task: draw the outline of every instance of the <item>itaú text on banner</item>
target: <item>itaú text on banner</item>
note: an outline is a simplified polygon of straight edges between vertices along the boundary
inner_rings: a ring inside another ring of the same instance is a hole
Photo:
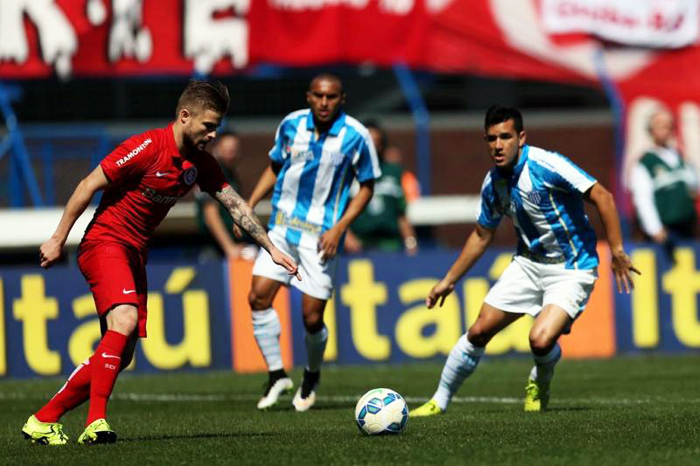
[[[699,9],[697,0],[665,0],[661,1],[645,0],[542,0],[542,18],[546,30],[551,33],[585,33],[592,34],[604,39],[628,45],[647,46],[662,48],[676,48],[690,45],[697,41],[699,33]]]
[[[0,267],[0,377],[52,376],[71,373],[76,366],[91,356],[101,338],[101,329],[93,298],[85,281],[77,267],[56,266],[47,272],[36,267]],[[219,261],[206,264],[148,264],[148,308],[147,337],[141,340],[128,371],[141,372],[227,368],[230,364],[230,336],[225,295],[224,271]]]
[[[428,249],[411,258],[401,253],[378,253],[340,258],[336,289],[323,314],[330,335],[324,357],[327,362],[342,364],[398,363],[427,360],[444,360],[456,341],[477,318],[486,293],[512,260],[512,248],[493,248],[485,253],[440,307],[426,309],[424,298],[460,252]],[[248,297],[253,264],[240,260],[226,264],[216,260],[208,263],[148,263],[148,337],[140,341],[134,360],[128,370],[136,373],[157,371],[231,369],[239,373],[267,370],[254,338]],[[700,316],[698,305],[700,293],[700,246],[694,243],[679,244],[673,265],[660,248],[646,244],[631,244],[627,247],[633,263],[643,274],[635,277],[635,289],[631,295],[615,292],[608,247],[600,242],[599,278],[585,311],[576,321],[570,334],[561,338],[565,358],[603,358],[625,353],[650,351],[685,352],[700,350]],[[0,267],[0,378],[66,375],[93,353],[101,334],[92,294],[76,266],[58,266],[46,271],[33,267]],[[303,328],[300,293],[294,288],[289,292],[283,288],[273,303],[281,321],[281,351],[285,367],[306,364],[305,332]],[[490,342],[485,353],[490,356],[530,354],[528,336],[533,318],[525,316],[507,327]]]

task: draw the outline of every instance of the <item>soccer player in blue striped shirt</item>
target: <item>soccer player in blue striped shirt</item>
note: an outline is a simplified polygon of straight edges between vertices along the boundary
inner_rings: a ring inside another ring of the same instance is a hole
[[[629,293],[633,285],[631,271],[637,273],[623,247],[619,218],[612,195],[593,178],[562,155],[527,145],[521,113],[515,108],[495,106],[488,110],[485,120],[485,138],[494,167],[488,172],[481,188],[481,202],[477,212],[477,224],[458,258],[441,281],[433,287],[426,300],[428,308],[442,303],[453,290],[457,281],[468,271],[488,247],[503,216],[511,217],[519,240],[514,259],[488,293],[476,321],[453,347],[444,366],[437,390],[430,401],[409,413],[414,417],[435,415],[445,412],[451,399],[463,382],[475,369],[489,341],[500,331],[526,313],[536,318],[528,336],[535,361],[526,386],[525,411],[543,411],[549,401],[549,388],[555,365],[562,355],[557,339],[569,331],[576,318],[581,314],[592,292],[597,276],[596,236],[584,212],[583,200],[590,203],[598,210],[608,241],[612,258],[612,267],[619,291]]]
[[[339,245],[349,225],[362,211],[372,197],[375,179],[381,175],[377,155],[368,131],[363,125],[343,111],[345,96],[341,82],[335,75],[323,74],[312,79],[307,94],[309,108],[288,114],[278,127],[274,145],[269,154],[271,163],[262,175],[250,199],[250,205],[254,206],[273,188],[269,236],[275,245],[298,262],[302,280],[291,283],[302,292],[302,307],[308,360],[301,385],[292,401],[296,411],[307,411],[315,402],[321,364],[328,337],[323,318],[325,306],[333,291]],[[252,287],[249,297],[253,317],[254,335],[268,367],[269,377],[265,392],[258,404],[258,409],[266,409],[276,404],[280,395],[292,389],[293,384],[283,368],[279,339],[281,330],[279,318],[271,304],[281,285],[289,285],[290,276],[277,270],[268,253],[262,250],[254,265]],[[349,198],[349,190],[354,178],[360,183],[360,190],[353,198]]]

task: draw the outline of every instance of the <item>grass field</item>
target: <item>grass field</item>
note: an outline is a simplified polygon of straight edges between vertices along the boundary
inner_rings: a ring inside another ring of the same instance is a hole
[[[551,408],[547,413],[527,414],[522,411],[521,398],[530,363],[528,359],[486,360],[465,384],[447,414],[437,417],[410,421],[404,434],[392,437],[365,437],[360,434],[352,419],[356,399],[368,389],[385,386],[401,392],[413,408],[427,399],[436,386],[441,364],[418,364],[395,366],[329,367],[324,369],[317,408],[307,413],[295,413],[287,396],[277,410],[261,413],[254,408],[265,377],[261,375],[236,375],[228,372],[192,373],[120,377],[110,404],[109,422],[119,435],[118,444],[87,447],[76,445],[86,414],[86,406],[66,415],[63,420],[71,443],[63,447],[43,447],[24,442],[19,431],[25,421],[60,385],[63,380],[0,381],[0,464],[449,464],[659,465],[700,464],[700,355],[694,356],[627,357],[604,361],[564,361],[559,364],[552,388]]]

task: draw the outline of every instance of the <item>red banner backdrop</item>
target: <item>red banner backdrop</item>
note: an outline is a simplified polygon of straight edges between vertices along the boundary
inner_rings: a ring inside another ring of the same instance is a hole
[[[397,11],[381,7],[382,3],[392,3],[375,1],[339,2],[328,1],[329,6],[318,8],[307,8],[304,1],[257,1],[253,0],[248,17],[250,27],[249,48],[252,61],[270,62],[285,65],[298,66],[321,65],[329,63],[357,63],[370,62],[384,67],[400,61],[413,66],[430,68],[430,38],[432,34],[432,16],[426,10],[422,0],[418,0],[410,9]],[[307,2],[321,4],[325,2]]]
[[[401,62],[413,67],[440,71],[593,83],[598,80],[594,56],[601,51],[612,79],[624,80],[660,61],[673,60],[677,52],[619,47],[604,47],[596,35],[569,29],[566,33],[552,33],[543,19],[552,0],[274,0],[3,0],[0,4],[0,78],[46,77],[55,72],[63,76],[121,76],[228,73],[262,62],[298,66],[370,62],[381,66]],[[663,26],[667,21],[679,26],[698,20],[696,15],[680,19],[651,11],[649,21]],[[630,8],[623,0],[609,0],[603,13],[614,19]],[[565,11],[585,11],[577,3],[597,5],[602,0],[560,0],[570,6]],[[689,0],[669,0],[665,4],[684,4]],[[591,9],[588,16],[607,17]],[[697,62],[682,66],[700,67]]]
[[[653,107],[664,104],[675,112],[680,123],[680,141],[686,152],[700,162],[700,79],[700,48],[697,44],[699,6],[695,0],[666,0],[662,2],[609,0],[160,0],[1,0],[0,5],[0,79],[85,76],[122,77],[153,75],[231,74],[261,62],[291,66],[320,66],[336,63],[390,65],[400,62],[419,69],[490,76],[535,79],[598,85],[602,76],[618,85],[629,111],[627,152],[633,157],[644,143],[644,122]],[[599,37],[625,37],[628,29],[631,47],[603,42]],[[648,42],[645,49],[637,46],[640,37]]]
[[[50,76],[55,72],[62,76],[134,76],[145,75],[192,74],[193,62],[183,55],[183,6],[181,1],[175,0],[144,1],[140,10],[117,15],[107,3],[84,0],[9,0],[0,3],[0,25],[0,78],[33,78]],[[88,14],[88,8],[90,4],[102,6],[102,16],[98,13]]]

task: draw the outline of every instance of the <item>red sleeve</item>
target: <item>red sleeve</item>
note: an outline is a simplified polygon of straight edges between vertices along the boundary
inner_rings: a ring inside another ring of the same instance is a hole
[[[220,191],[229,185],[221,169],[213,156],[206,152],[200,152],[196,163],[199,174],[197,178],[197,183],[202,191],[206,192],[215,198],[215,193]]]
[[[135,178],[143,174],[152,160],[156,144],[153,136],[149,133],[145,133],[130,138],[123,142],[101,161],[100,165],[108,179],[111,183],[120,183],[126,180]]]

